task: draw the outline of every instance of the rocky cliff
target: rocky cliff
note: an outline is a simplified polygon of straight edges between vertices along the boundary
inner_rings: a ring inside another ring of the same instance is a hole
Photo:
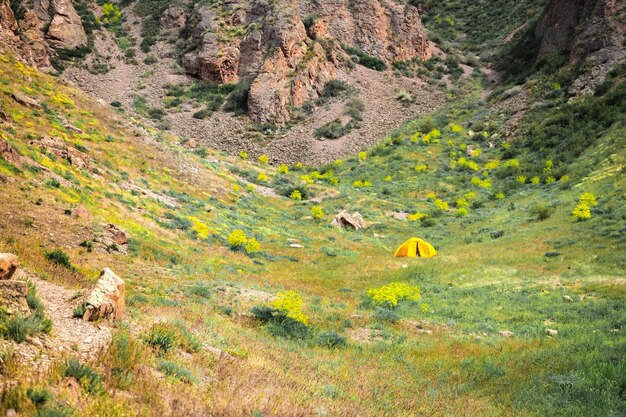
[[[9,0],[0,0],[0,42],[6,47],[16,52],[26,61],[42,70],[51,70],[50,59],[60,50],[74,50],[88,46],[88,39],[79,16],[70,0],[36,0],[20,3],[19,6],[23,12],[18,21]]]
[[[349,57],[341,50],[341,45],[357,48],[388,62],[415,58],[428,59],[431,53],[416,7],[376,0],[355,3],[345,0],[324,0],[304,5],[288,0],[274,2],[259,0],[251,2],[228,2],[218,5],[198,4],[187,20],[187,27],[196,47],[184,55],[183,64],[189,74],[211,81],[222,83],[246,82],[250,84],[249,113],[254,120],[261,122],[283,123],[289,119],[291,108],[300,106],[307,100],[317,98],[325,82],[344,72]]]
[[[578,94],[592,91],[595,86],[604,79],[609,70],[616,64],[622,61],[626,58],[624,51],[624,41],[625,31],[624,18],[626,2],[619,0],[552,0],[535,28],[535,34],[539,42],[538,59],[542,59],[553,52],[568,54],[571,63],[580,67],[582,75],[576,79],[571,88],[570,93]]]

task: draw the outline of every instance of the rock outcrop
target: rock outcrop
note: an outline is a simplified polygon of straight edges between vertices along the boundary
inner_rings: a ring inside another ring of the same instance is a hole
[[[211,5],[202,3],[195,8],[187,21],[187,29],[196,47],[183,56],[182,63],[187,72],[202,79],[218,83],[231,83],[244,82],[250,85],[248,100],[248,113],[254,121],[281,124],[290,119],[292,108],[300,107],[304,102],[318,97],[326,81],[335,78],[346,78],[348,56],[341,50],[341,45],[355,47],[388,62],[415,58],[428,59],[431,54],[417,8],[375,0],[354,3],[347,0],[321,0],[312,4],[302,5],[290,0],[273,1],[257,0],[252,2],[236,1]],[[301,16],[317,16],[307,20],[308,31]],[[171,21],[168,10],[162,20]]]
[[[117,320],[121,318],[123,314],[125,306],[125,282],[108,268],[104,268],[94,288],[84,304],[85,310],[83,316],[83,320],[88,321],[93,321],[101,319],[108,319]]]
[[[9,253],[0,253],[0,280],[7,280],[11,279],[14,274],[19,266],[18,258],[14,255]]]
[[[26,282],[13,280],[2,280],[0,283],[0,311],[5,314],[10,315],[19,315],[23,317],[31,316],[30,309],[26,300],[26,298],[28,291],[28,286]]]
[[[602,82],[612,67],[626,58],[623,41],[625,34],[625,26],[618,17],[620,13],[625,13],[623,2],[616,0],[552,0],[548,6],[536,27],[535,34],[539,43],[538,57],[539,61],[552,53],[567,53],[571,63],[581,68],[581,75],[575,80],[570,89],[570,94],[576,94],[592,92],[595,86]]]
[[[17,22],[13,11],[11,8],[9,0],[0,0],[0,30],[4,30],[12,32],[15,32],[18,28]]]
[[[51,17],[46,34],[52,47],[58,49],[76,49],[86,46],[88,42],[87,36],[83,27],[82,22],[70,0],[36,0],[36,6],[40,7],[44,11]]]
[[[428,60],[432,54],[417,7],[405,4],[378,0],[365,0],[357,2],[346,0],[320,0],[308,9],[309,16],[314,17],[314,21],[309,30],[313,38],[326,38],[331,37],[346,45],[356,47],[371,55],[376,56],[388,62],[407,60],[417,57],[422,60]]]
[[[18,259],[15,255],[8,253],[0,253],[0,310],[3,314],[14,315],[19,315],[24,317],[30,315],[30,310],[26,298],[28,291],[28,287],[26,282],[13,280],[11,279],[18,268],[19,264]]]
[[[351,228],[355,230],[359,230],[367,227],[367,225],[361,214],[357,212],[353,213],[352,215],[345,211],[340,211],[342,212],[338,213],[331,223],[331,225],[338,227],[347,228]]]
[[[58,157],[66,160],[73,166],[80,169],[85,169],[89,167],[91,160],[87,154],[67,145],[62,139],[55,137],[45,136],[30,142],[31,145],[38,146],[53,154]]]
[[[128,241],[127,233],[119,227],[111,223],[103,225],[103,234],[94,238],[95,247],[96,246],[109,253],[114,252],[125,254],[127,253]]]
[[[0,0],[0,45],[16,53],[21,59],[43,71],[53,70],[49,59],[58,50],[73,50],[88,46],[88,38],[83,26],[81,19],[70,0],[35,0],[31,2],[21,2],[19,6],[23,8],[23,15],[17,20],[8,0]]]

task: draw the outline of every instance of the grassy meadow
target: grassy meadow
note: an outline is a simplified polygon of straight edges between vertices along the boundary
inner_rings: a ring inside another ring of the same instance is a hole
[[[0,59],[0,104],[10,120],[0,126],[0,134],[25,160],[17,164],[0,158],[0,181],[3,191],[0,221],[0,252],[15,252],[24,268],[58,285],[82,290],[94,284],[100,270],[107,265],[126,281],[127,313],[116,327],[110,347],[85,364],[66,354],[45,372],[35,372],[19,360],[19,344],[1,344],[0,379],[18,381],[3,394],[0,413],[11,407],[22,415],[53,416],[219,415],[248,416],[511,416],[620,416],[626,408],[626,280],[626,190],[624,138],[624,71],[616,70],[604,94],[569,103],[547,74],[536,75],[534,94],[549,105],[525,114],[520,137],[512,141],[502,133],[509,114],[496,108],[505,91],[486,97],[481,80],[472,78],[442,111],[405,123],[375,147],[323,167],[270,165],[264,157],[223,154],[209,149],[180,147],[179,139],[150,128],[87,99],[78,92],[5,56]],[[128,254],[91,249],[91,243],[105,223],[114,223],[129,234]],[[78,168],[37,143],[42,135],[56,137],[89,157],[89,167]],[[433,259],[393,258],[395,247],[414,235],[431,242],[440,253]],[[369,227],[358,231],[335,228],[329,222],[342,209],[361,212]],[[575,134],[559,134],[558,126],[583,114]],[[34,98],[42,108],[24,107],[10,97],[14,92]],[[66,264],[47,254],[57,248],[69,256]],[[76,207],[86,207],[89,216],[74,216]],[[581,203],[587,211],[577,217],[571,214]],[[270,187],[277,196],[263,196],[261,187]],[[546,131],[559,141],[539,140]]]

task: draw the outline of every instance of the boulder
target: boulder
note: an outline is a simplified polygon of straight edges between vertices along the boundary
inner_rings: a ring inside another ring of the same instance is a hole
[[[0,253],[0,280],[10,280],[17,269],[19,265],[18,259],[15,255],[8,253]]]
[[[180,29],[185,26],[186,18],[186,14],[185,9],[179,6],[174,6],[172,5],[165,10],[161,16],[160,21],[162,28],[167,29]]]
[[[124,254],[127,253],[128,239],[126,232],[115,224],[110,223],[103,225],[103,233],[94,238],[94,243],[99,247],[110,253],[112,252],[116,252]]]
[[[351,215],[345,211],[341,211],[333,220],[331,223],[334,226],[345,228],[351,228],[357,230],[367,227],[366,223],[360,213],[356,212]]]
[[[122,229],[117,226],[113,224],[107,224],[105,227],[105,232],[109,233],[115,243],[119,245],[124,245],[128,243],[128,240],[126,234]]]
[[[51,44],[54,48],[61,49],[75,49],[87,46],[88,42],[87,36],[82,25],[82,21],[73,6],[71,0],[50,0],[50,5],[49,12],[52,18],[48,27],[47,34]]]
[[[506,337],[513,337],[514,335],[514,333],[510,331],[506,330],[502,331],[498,331],[499,335]]]
[[[546,328],[545,331],[546,334],[551,337],[556,337],[558,334],[558,330]]]
[[[0,311],[9,315],[20,315],[24,317],[30,316],[30,309],[26,300],[26,298],[28,291],[28,286],[26,282],[13,280],[2,280],[0,283]]]
[[[83,320],[88,321],[94,321],[100,319],[110,319],[117,320],[121,318],[125,307],[125,285],[124,281],[108,268],[104,268],[100,275],[95,287],[85,302],[85,311],[83,315]]]
[[[72,214],[74,217],[79,218],[86,219],[91,217],[91,214],[89,210],[84,206],[78,206],[72,210]]]
[[[14,100],[18,103],[25,106],[30,107],[37,109],[43,109],[43,106],[38,102],[34,99],[18,92],[13,92],[11,95]]]

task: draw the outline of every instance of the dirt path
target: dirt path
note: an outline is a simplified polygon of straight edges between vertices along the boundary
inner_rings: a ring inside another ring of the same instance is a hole
[[[78,319],[72,317],[74,309],[79,302],[81,294],[75,290],[70,290],[40,279],[20,269],[15,275],[16,279],[29,281],[35,284],[39,298],[44,305],[46,314],[53,322],[52,332],[48,335],[43,334],[28,338],[26,342],[18,345],[12,342],[6,342],[12,344],[15,352],[41,370],[46,369],[54,359],[65,356],[75,356],[85,359],[92,357],[103,347],[108,345],[111,335],[111,329],[105,325],[98,325]]]

